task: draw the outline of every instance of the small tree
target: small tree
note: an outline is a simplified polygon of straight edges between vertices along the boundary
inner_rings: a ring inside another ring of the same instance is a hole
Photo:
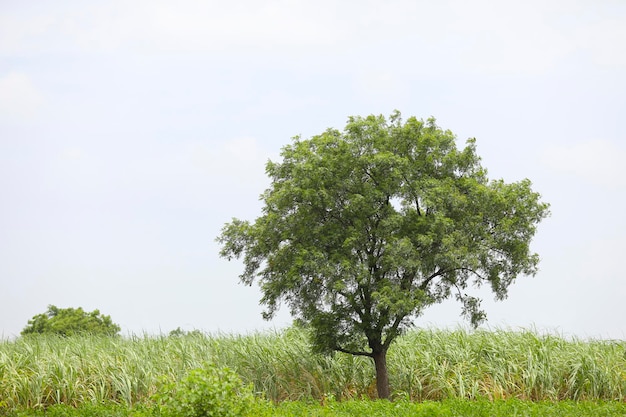
[[[281,151],[282,162],[267,162],[266,171],[272,182],[261,198],[264,203],[262,215],[253,223],[236,219],[224,226],[218,240],[222,245],[220,255],[228,259],[243,257],[244,265],[241,281],[249,286],[258,277],[263,292],[262,303],[268,307],[263,317],[270,319],[281,302],[285,302],[295,317],[313,329],[313,347],[322,352],[336,351],[371,357],[375,363],[378,397],[388,398],[390,393],[385,355],[392,342],[426,307],[441,302],[454,295],[462,304],[462,312],[475,327],[485,319],[479,300],[465,292],[469,285],[489,284],[497,299],[505,299],[509,285],[521,274],[535,275],[539,259],[528,247],[538,224],[548,213],[548,205],[540,201],[540,195],[532,191],[529,180],[508,184],[501,180],[489,181],[476,153],[475,140],[469,139],[464,149],[457,149],[454,134],[439,128],[431,117],[426,123],[411,117],[404,124],[398,111],[387,121],[383,116],[351,117],[343,132],[332,129],[305,141],[298,137]]]
[[[78,334],[85,334],[106,335],[113,336],[120,332],[120,326],[112,322],[110,316],[104,315],[97,310],[87,313],[81,308],[59,308],[53,305],[49,305],[47,311],[42,314],[38,314],[28,321],[28,325],[21,332],[22,335],[33,334],[56,334],[66,336]]]

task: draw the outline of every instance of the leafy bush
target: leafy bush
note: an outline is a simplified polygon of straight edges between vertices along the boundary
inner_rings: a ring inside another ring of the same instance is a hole
[[[243,416],[254,403],[254,399],[251,388],[243,384],[239,376],[228,368],[218,368],[212,364],[206,364],[201,368],[191,370],[184,378],[177,382],[163,381],[154,397],[162,417],[232,417]]]
[[[120,326],[112,322],[110,316],[101,314],[97,309],[91,312],[84,311],[81,307],[77,308],[59,308],[53,305],[49,305],[46,312],[35,316],[29,320],[27,325],[21,332],[22,335],[36,334],[55,334],[65,336],[80,334],[104,335],[111,336],[118,334],[121,330]]]

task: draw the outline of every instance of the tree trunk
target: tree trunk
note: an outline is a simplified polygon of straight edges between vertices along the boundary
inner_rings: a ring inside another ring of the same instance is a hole
[[[382,351],[373,353],[372,357],[374,361],[376,372],[376,382],[378,397],[381,399],[389,399],[390,395],[390,391],[388,375],[386,360],[386,356],[387,350],[383,349]]]

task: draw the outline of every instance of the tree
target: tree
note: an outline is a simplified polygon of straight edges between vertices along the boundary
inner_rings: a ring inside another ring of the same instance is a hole
[[[235,219],[226,224],[217,240],[221,245],[220,255],[228,259],[243,257],[244,269],[239,279],[249,286],[258,278],[262,292],[261,303],[268,307],[263,316],[269,320],[282,302],[289,306],[293,316],[311,328],[313,348],[320,352],[340,352],[371,357],[375,366],[378,397],[388,399],[390,392],[385,355],[392,343],[426,307],[439,303],[454,295],[462,304],[462,313],[475,327],[486,319],[479,299],[465,292],[469,285],[489,284],[497,300],[505,299],[510,284],[520,275],[535,275],[540,258],[528,248],[537,224],[548,215],[548,207],[532,189],[529,180],[508,184],[501,180],[490,181],[476,153],[475,139],[468,139],[464,149],[457,149],[453,133],[437,127],[434,117],[424,121],[411,117],[405,123],[396,110],[387,121],[384,116],[350,117],[343,133],[332,128],[307,140],[297,137],[281,150],[282,162],[267,162],[266,169],[272,183],[261,197],[264,204],[262,215],[252,222]]]
[[[69,336],[77,334],[88,334],[112,336],[118,334],[121,330],[120,326],[112,322],[110,316],[101,314],[97,309],[89,313],[86,312],[80,307],[76,309],[72,308],[59,308],[53,305],[49,305],[46,312],[35,316],[29,320],[27,325],[21,332],[22,335],[33,334],[56,334],[64,336]]]

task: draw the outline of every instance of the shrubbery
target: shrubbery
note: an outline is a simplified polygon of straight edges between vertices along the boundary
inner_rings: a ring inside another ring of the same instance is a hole
[[[158,405],[162,417],[233,417],[244,416],[254,403],[254,399],[251,388],[243,383],[237,374],[227,368],[219,368],[212,364],[207,364],[201,368],[192,370],[182,379],[176,382],[164,381],[154,397]]]
[[[121,329],[119,325],[113,323],[110,316],[102,314],[97,309],[91,312],[84,311],[81,307],[77,308],[59,308],[53,305],[49,305],[46,312],[35,316],[29,320],[27,325],[21,332],[22,335],[36,334],[54,334],[64,336],[70,336],[80,334],[102,335],[111,336],[117,335]]]

